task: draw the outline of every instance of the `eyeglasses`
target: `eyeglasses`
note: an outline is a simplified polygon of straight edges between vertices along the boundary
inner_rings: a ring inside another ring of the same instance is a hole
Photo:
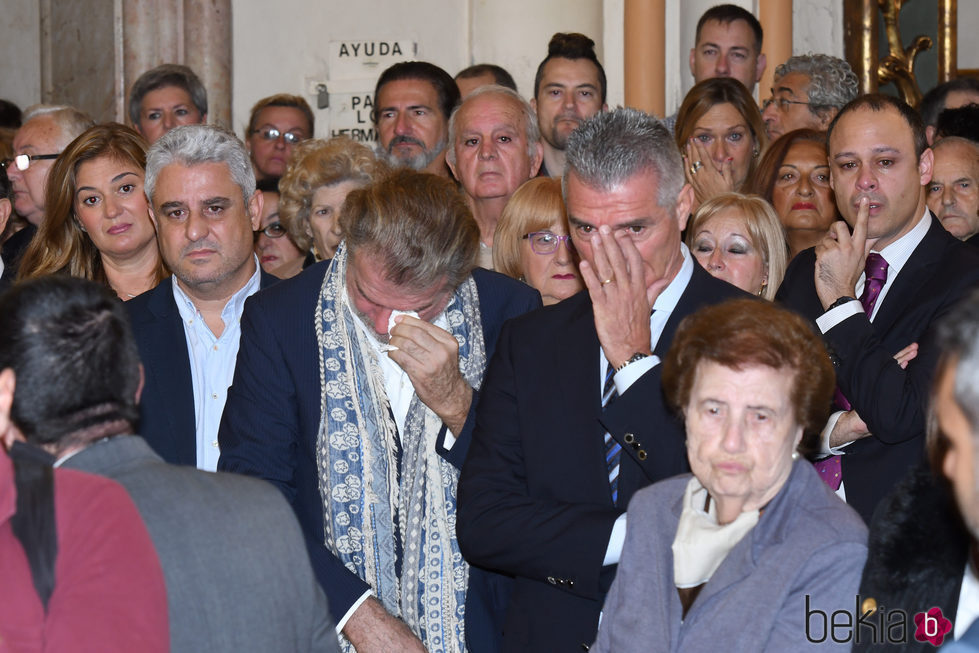
[[[270,141],[275,141],[282,137],[287,144],[296,144],[305,139],[303,135],[293,132],[281,132],[276,128],[272,127],[253,131],[258,134],[265,140]]]
[[[263,234],[270,238],[275,239],[284,236],[287,232],[285,227],[278,222],[271,223],[263,229],[254,232],[256,238],[261,234]]]
[[[540,255],[547,255],[555,253],[563,240],[570,251],[573,251],[573,245],[570,239],[570,235],[566,235],[560,236],[548,231],[541,231],[539,232],[532,232],[524,235],[522,238],[530,241],[531,248],[534,253]]]
[[[810,102],[791,100],[783,97],[779,98],[770,97],[762,103],[762,111],[763,111],[773,104],[776,104],[778,109],[783,112],[787,111],[791,105],[795,104],[798,105],[810,105]]]
[[[21,154],[16,156],[12,159],[7,159],[0,161],[0,165],[5,169],[9,169],[11,162],[15,165],[18,170],[23,171],[27,170],[29,168],[32,161],[56,159],[60,154],[51,154],[35,155]]]

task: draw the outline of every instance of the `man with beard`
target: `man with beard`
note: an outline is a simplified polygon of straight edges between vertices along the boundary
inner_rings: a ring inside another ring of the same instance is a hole
[[[449,173],[445,161],[449,117],[460,100],[459,90],[454,80],[446,71],[428,62],[414,61],[394,64],[381,74],[376,85],[374,100],[374,118],[379,137],[379,155],[394,167],[403,167],[448,177]]]
[[[536,112],[543,141],[544,160],[538,176],[562,176],[565,166],[565,151],[569,134],[584,120],[607,108],[606,99],[606,74],[594,51],[594,41],[583,34],[575,33],[556,33],[549,42],[547,57],[539,65],[535,78],[534,97],[530,102]]]

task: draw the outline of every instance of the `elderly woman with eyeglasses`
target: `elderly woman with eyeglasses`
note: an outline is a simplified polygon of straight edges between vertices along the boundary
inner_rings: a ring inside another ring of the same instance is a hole
[[[544,305],[555,304],[585,288],[576,264],[576,255],[569,236],[566,210],[562,196],[560,179],[544,177],[524,182],[512,196],[503,210],[494,235],[493,262],[496,271],[523,281],[539,291]]]
[[[246,146],[251,158],[257,180],[277,179],[285,173],[288,162],[295,145],[312,137],[314,132],[314,116],[308,103],[301,96],[278,94],[259,100],[252,108],[245,139]]]
[[[264,271],[283,280],[296,275],[315,260],[310,253],[308,247],[302,248],[296,244],[284,225],[280,222],[279,203],[280,196],[276,182],[270,180],[264,180],[257,183],[257,189],[261,191],[264,199],[260,230],[255,232],[255,252]]]

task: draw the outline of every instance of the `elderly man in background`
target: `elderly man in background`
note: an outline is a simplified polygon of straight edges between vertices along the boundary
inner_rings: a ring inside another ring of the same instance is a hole
[[[208,110],[206,89],[195,73],[187,66],[176,64],[163,64],[144,73],[134,82],[129,95],[128,110],[131,123],[150,145],[171,129],[181,125],[206,123]]]
[[[71,106],[51,105],[35,105],[24,111],[22,124],[13,138],[14,158],[6,167],[12,185],[14,210],[22,217],[27,219],[34,227],[40,226],[44,219],[47,179],[54,160],[75,138],[95,123],[89,116]]]
[[[557,33],[551,39],[548,46],[548,54],[538,67],[535,79],[534,96],[530,103],[536,112],[541,132],[544,158],[539,175],[561,177],[565,172],[565,151],[570,133],[580,125],[582,121],[607,108],[606,99],[606,74],[594,51],[594,41],[583,34],[573,33]]]
[[[254,172],[244,145],[232,134],[217,127],[196,125],[179,127],[162,136],[148,151],[144,188],[158,237],[162,258],[173,274],[153,289],[127,302],[146,377],[146,387],[140,407],[141,434],[165,461],[215,471],[219,455],[217,432],[239,345],[240,320],[246,298],[277,280],[261,271],[253,249],[253,232],[259,228],[263,202],[262,193],[256,190]]]
[[[938,141],[932,148],[934,155],[934,169],[931,180],[926,186],[928,207],[950,234],[972,245],[979,245],[979,145],[967,139],[959,137],[947,137]]]
[[[449,119],[460,100],[459,89],[451,76],[441,68],[427,62],[413,61],[394,64],[380,74],[375,88],[373,117],[378,133],[378,154],[392,165],[449,177],[449,172],[445,164]]]
[[[78,415],[77,427],[29,434],[27,440],[57,456],[57,466],[107,477],[123,485],[134,501],[154,543],[166,581],[171,651],[178,652],[337,651],[337,644],[325,599],[312,572],[298,523],[280,494],[265,483],[229,474],[213,474],[165,464],[135,432],[141,381],[140,361],[124,307],[111,292],[94,283],[70,277],[49,276],[19,285],[6,302],[2,329],[10,357],[0,354],[0,361],[14,373],[17,389],[24,388],[14,405],[16,414]],[[0,382],[0,406],[10,406],[7,386]],[[48,391],[31,391],[53,385]]]
[[[789,131],[806,128],[824,131],[842,107],[857,96],[859,89],[858,79],[847,62],[836,57],[822,54],[809,54],[790,57],[786,62],[776,67],[771,97],[765,101],[762,114],[769,140],[773,141]]]
[[[242,322],[242,345],[219,436],[222,451],[220,469],[263,477],[281,489],[300,518],[312,562],[342,632],[359,651],[464,651],[464,627],[477,627],[488,609],[467,599],[467,584],[479,584],[479,574],[461,558],[455,536],[456,479],[470,443],[480,384],[503,321],[540,305],[538,293],[501,275],[474,268],[479,234],[464,200],[450,179],[402,169],[373,185],[350,191],[339,219],[344,240],[331,262],[321,262],[249,300]]]
[[[498,86],[487,86],[473,91],[453,113],[449,123],[450,148],[447,154],[447,162],[453,174],[463,187],[480,233],[479,266],[492,270],[492,250],[494,233],[503,208],[520,185],[537,175],[542,162],[543,152],[537,120],[532,108],[517,92]]]
[[[581,272],[589,291],[507,323],[482,390],[473,443],[460,480],[458,533],[463,552],[469,561],[516,577],[501,630],[504,651],[579,651],[595,639],[603,599],[615,575],[626,527],[625,508],[638,488],[687,470],[682,430],[662,399],[659,363],[683,317],[708,304],[744,294],[699,267],[680,238],[694,197],[691,187],[685,184],[679,152],[661,122],[634,109],[598,113],[569,137],[565,190],[572,240],[582,259]]]

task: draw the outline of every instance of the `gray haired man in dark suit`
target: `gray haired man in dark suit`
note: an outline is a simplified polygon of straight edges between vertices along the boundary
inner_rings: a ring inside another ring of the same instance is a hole
[[[312,572],[298,523],[280,493],[264,482],[228,474],[217,474],[166,464],[135,432],[143,373],[123,305],[101,286],[75,278],[46,277],[18,285],[0,300],[0,416],[7,417],[28,441],[44,448],[59,458],[55,464],[108,477],[124,485],[137,507],[157,548],[167,584],[171,651],[245,652],[284,651],[337,651],[337,642],[324,595]]]

